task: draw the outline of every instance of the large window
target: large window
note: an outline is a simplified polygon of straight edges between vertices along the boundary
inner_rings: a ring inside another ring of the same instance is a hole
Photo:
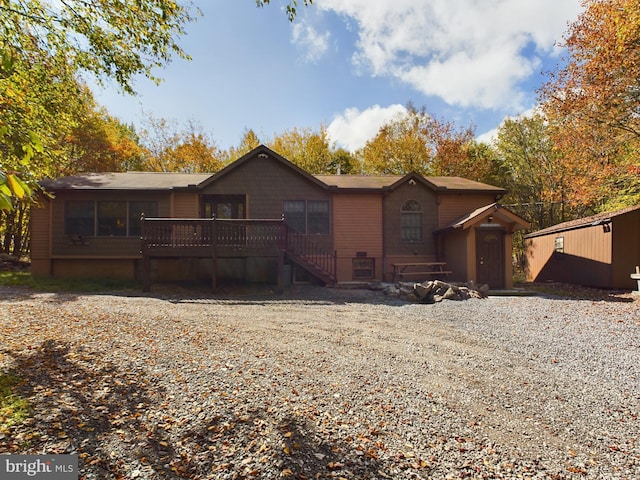
[[[283,207],[286,221],[290,228],[299,233],[308,234],[330,234],[329,201],[311,201],[297,200],[295,201],[285,201]]]
[[[422,206],[417,200],[408,200],[402,205],[400,218],[401,222],[401,241],[415,242],[422,241],[423,223],[423,211]]]
[[[148,217],[157,216],[157,202],[151,201],[138,201],[114,200],[110,201],[65,201],[65,235],[122,237],[127,236],[140,236],[140,218],[143,213]]]
[[[67,201],[65,204],[65,233],[69,235],[94,236],[95,227],[95,202],[91,201]]]

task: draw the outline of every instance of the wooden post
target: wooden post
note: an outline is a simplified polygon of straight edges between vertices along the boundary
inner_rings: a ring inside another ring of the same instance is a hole
[[[150,259],[149,254],[143,253],[142,279],[142,288],[143,292],[150,292],[151,288],[151,270]]]
[[[213,293],[217,290],[217,275],[216,256],[217,236],[217,229],[216,225],[215,216],[212,216],[211,221],[211,239],[212,247],[211,245],[212,252],[211,283]]]

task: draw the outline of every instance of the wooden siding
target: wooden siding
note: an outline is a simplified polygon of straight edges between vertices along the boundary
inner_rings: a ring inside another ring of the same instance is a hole
[[[640,265],[640,211],[635,211],[613,218],[611,227],[613,236],[612,253],[613,270],[612,275],[612,288],[628,288],[637,289],[637,281],[630,278],[630,274],[635,272],[635,267]]]
[[[448,270],[453,273],[449,276],[450,280],[463,282],[472,279],[475,274],[475,255],[473,254],[475,249],[475,238],[474,231],[464,230],[456,230],[442,239],[442,252],[440,260],[446,262]]]
[[[334,242],[338,258],[337,282],[347,282],[353,280],[352,269],[352,260],[358,256],[358,252],[365,253],[367,258],[375,258],[376,279],[382,280],[382,263],[383,253],[382,236],[383,232],[382,223],[382,199],[380,194],[337,194],[333,196],[333,220]]]
[[[602,225],[598,225],[561,232],[557,232],[527,239],[526,243],[528,263],[527,280],[532,281],[555,281],[579,284],[597,287],[612,287],[612,232],[605,232]],[[555,252],[555,242],[558,237],[563,237],[563,252]]]
[[[496,201],[495,195],[489,194],[465,194],[458,193],[454,194],[441,194],[440,198],[439,213],[438,217],[439,223],[438,227],[444,227],[448,225],[463,216],[477,209],[490,204]]]
[[[38,197],[36,205],[31,208],[31,238],[30,236],[31,273],[36,276],[51,276],[50,248],[51,242],[50,226],[51,214],[51,201],[40,196]]]
[[[174,192],[171,196],[171,201],[170,216],[173,218],[200,218],[199,205],[199,196],[197,192]]]
[[[168,195],[139,192],[105,192],[77,191],[75,192],[57,192],[55,200],[51,202],[51,257],[78,257],[89,258],[93,257],[136,258],[140,256],[140,241],[139,236],[124,237],[90,236],[85,237],[82,243],[76,242],[64,232],[65,224],[65,200],[93,200],[97,201],[122,200],[129,200],[133,201],[146,200],[158,202],[158,216],[169,216],[169,199]],[[94,269],[93,264],[88,268]]]
[[[329,202],[331,213],[331,194],[327,191],[280,162],[269,157],[261,158],[256,156],[252,161],[247,162],[230,171],[218,180],[215,181],[201,192],[202,195],[246,195],[246,203],[245,207],[246,217],[252,219],[276,219],[281,218],[283,214],[284,202],[292,200],[323,200]],[[314,235],[315,242],[323,248],[329,251],[333,251],[333,245],[331,234],[327,235]]]
[[[390,258],[397,256],[427,257],[436,255],[436,250],[433,232],[438,228],[438,199],[436,193],[422,185],[406,183],[388,194],[384,199],[384,241],[385,255]],[[421,205],[423,210],[422,217],[422,241],[403,241],[401,237],[401,207],[407,200],[417,200]]]

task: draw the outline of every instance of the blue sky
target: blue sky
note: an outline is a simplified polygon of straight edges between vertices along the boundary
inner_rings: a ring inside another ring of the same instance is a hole
[[[560,63],[563,52],[558,46],[569,24],[581,13],[580,0],[314,0],[312,7],[300,8],[295,22],[289,23],[283,10],[284,1],[273,0],[270,6],[259,10],[253,0],[195,0],[204,15],[187,26],[187,34],[178,42],[192,57],[191,62],[178,59],[154,73],[165,80],[158,86],[143,77],[136,81],[137,98],[120,94],[114,85],[93,89],[98,102],[123,121],[142,127],[145,116],[169,120],[183,129],[191,121],[222,149],[238,145],[245,129],[253,129],[265,144],[273,136],[295,128],[328,128],[330,139],[336,145],[354,151],[374,136],[381,125],[402,111],[408,102],[460,127],[474,126],[478,137],[485,140],[507,116],[523,115],[535,105],[535,90],[545,81],[542,73]]]

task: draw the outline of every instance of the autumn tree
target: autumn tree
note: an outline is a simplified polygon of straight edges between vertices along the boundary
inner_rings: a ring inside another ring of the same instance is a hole
[[[625,185],[627,201],[637,201],[639,191],[632,191],[638,186],[637,175],[640,165],[637,154],[640,142],[640,88],[638,82],[640,75],[640,0],[588,0],[584,2],[585,9],[576,22],[572,24],[565,38],[568,58],[565,66],[552,74],[549,81],[541,91],[541,99],[545,114],[550,123],[557,148],[562,151],[565,164],[570,164],[576,175],[571,181],[579,185],[582,193],[575,198],[592,210],[606,209],[608,205],[619,203],[616,198],[621,185]]]
[[[245,129],[238,147],[231,147],[225,152],[223,152],[223,162],[227,164],[240,158],[261,144],[261,141],[253,129]]]
[[[164,172],[182,172],[187,173],[214,172],[219,170],[223,167],[224,153],[219,150],[214,141],[193,122],[189,122],[186,128],[181,128],[175,120],[169,120],[146,114],[140,134],[140,141],[145,151],[141,170]]]
[[[381,127],[375,137],[367,143],[358,153],[363,163],[364,170],[368,173],[402,175],[412,171],[423,175],[463,175],[470,172],[468,150],[474,135],[473,129],[469,128],[460,130],[452,123],[439,120],[427,113],[425,108],[418,109],[409,103],[406,111]]]
[[[570,178],[559,152],[555,148],[549,126],[540,114],[532,116],[506,120],[499,128],[495,145],[502,171],[502,186],[510,192],[502,201],[523,217],[530,220],[535,229],[543,228],[565,220],[568,197],[567,188]]]
[[[283,133],[275,136],[269,146],[275,151],[306,171],[313,174],[322,174],[331,173],[332,156],[330,150],[330,146],[327,134],[326,128],[322,125],[319,130],[315,131],[309,128],[298,129],[294,128]]]

